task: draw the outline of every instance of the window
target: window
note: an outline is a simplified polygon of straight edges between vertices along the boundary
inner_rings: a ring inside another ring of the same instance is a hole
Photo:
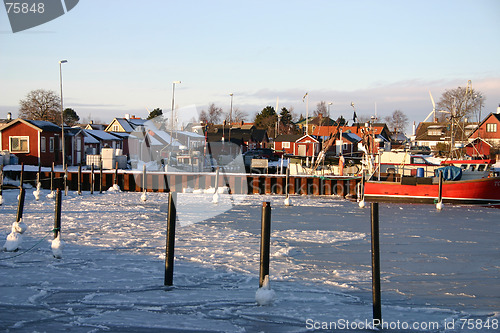
[[[20,137],[15,136],[11,136],[10,138],[9,136],[9,144],[10,152],[15,153],[29,153],[29,137],[25,137],[19,136]]]
[[[46,137],[42,137],[40,138],[41,140],[40,142],[41,152],[44,152],[45,154],[46,150]]]
[[[284,148],[290,148],[290,142],[282,142],[282,148],[286,149]]]
[[[119,132],[120,130],[119,125],[116,124],[112,126],[112,131],[115,132]]]
[[[51,153],[54,152],[54,137],[50,137],[49,140],[49,150]]]
[[[428,131],[428,135],[431,136],[439,136],[443,134],[443,133],[441,128],[429,128]]]
[[[486,132],[490,132],[493,133],[497,132],[497,124],[495,123],[487,123],[486,126]]]

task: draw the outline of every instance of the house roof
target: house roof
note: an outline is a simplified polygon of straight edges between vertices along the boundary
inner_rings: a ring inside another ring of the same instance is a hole
[[[20,118],[18,118],[14,120],[5,125],[1,128],[3,130],[18,123],[22,123],[33,128],[38,131],[55,132],[61,132],[61,127],[58,126],[52,123],[47,121],[35,120],[28,120]]]
[[[104,124],[88,124],[85,126],[83,126],[84,129],[95,130],[104,130],[106,129],[108,125]]]
[[[319,116],[318,114],[318,116],[309,121],[308,123],[312,125],[321,126],[331,126],[335,125],[335,121],[328,117]]]
[[[312,135],[326,137],[331,135],[332,133],[336,133],[337,129],[337,126],[319,126],[315,128],[312,134]]]
[[[278,135],[275,139],[274,141],[277,142],[295,142],[299,139],[303,137],[303,135],[301,134],[286,134],[282,135]]]
[[[249,141],[258,142],[263,142],[268,140],[267,134],[266,130],[257,129],[253,128],[251,129],[235,128],[230,130],[230,132],[228,128],[215,128],[207,133],[207,138],[209,142],[213,142],[222,141],[223,134],[225,139],[240,145],[244,142],[251,142]]]
[[[100,141],[121,141],[122,139],[112,134],[102,130],[83,130],[85,133],[95,138]]]
[[[105,131],[112,131],[112,125],[113,127],[114,123],[118,123],[123,129],[125,132],[130,133],[134,130],[134,125],[133,127],[126,118],[114,118],[112,122],[105,128]]]
[[[319,141],[315,138],[309,135],[305,135],[301,136],[298,140],[297,138],[296,142],[302,141],[303,139],[307,139],[307,138],[314,142],[318,143]]]
[[[357,135],[353,133],[342,133],[343,140],[344,139],[346,139],[352,143],[356,143],[362,140],[362,138]]]
[[[474,135],[478,129],[482,127],[485,122],[489,120],[490,117],[492,117],[496,118],[497,121],[500,122],[500,114],[496,113],[490,113],[477,127],[469,136],[470,137]]]
[[[66,128],[66,127],[64,128],[65,136],[75,136],[79,134],[82,130],[81,128],[76,128],[74,127],[70,128]]]

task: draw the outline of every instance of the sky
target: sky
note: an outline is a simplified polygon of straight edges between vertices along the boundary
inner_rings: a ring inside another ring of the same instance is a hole
[[[80,0],[76,7],[59,18],[28,30],[13,34],[4,8],[0,8],[0,118],[6,118],[7,112],[17,116],[20,101],[31,91],[40,88],[59,92],[59,60],[69,60],[62,66],[64,107],[73,108],[80,117],[105,123],[129,113],[144,118],[155,108],[161,108],[165,113],[171,110],[173,81],[181,81],[175,88],[175,106],[181,109],[186,107],[199,113],[212,103],[228,112],[233,94],[233,107],[249,114],[249,121],[266,106],[292,107],[297,115],[312,113],[320,101],[331,103],[330,112],[332,119],[342,115],[348,119],[353,117],[352,101],[358,116],[377,115],[380,119],[399,109],[409,117],[410,123],[423,121],[432,110],[429,90],[437,102],[445,90],[465,87],[470,79],[473,89],[482,93],[486,100],[482,115],[495,112],[500,103],[500,0],[464,1],[460,0],[376,1],[265,0],[241,1],[180,1]],[[302,101],[307,91],[308,103]]]

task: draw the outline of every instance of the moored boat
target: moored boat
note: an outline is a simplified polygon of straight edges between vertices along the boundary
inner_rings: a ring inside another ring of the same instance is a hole
[[[386,174],[378,180],[369,180],[364,183],[363,196],[367,201],[387,201],[425,203],[436,203],[441,197],[443,203],[462,204],[500,205],[500,177],[497,172],[491,171],[492,160],[481,161],[464,161],[448,162],[446,166],[435,170],[435,177],[400,176],[392,174]],[[446,174],[440,189],[439,172]],[[472,165],[476,166],[473,170]]]

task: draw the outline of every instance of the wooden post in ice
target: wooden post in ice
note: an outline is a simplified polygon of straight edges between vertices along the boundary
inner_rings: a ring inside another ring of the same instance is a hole
[[[25,189],[21,187],[20,192],[18,204],[16,219],[16,222],[20,222],[22,218],[24,206],[25,198]]]
[[[53,228],[54,235],[54,239],[56,239],[60,231],[61,227],[61,212],[62,196],[61,198],[62,193],[60,189],[58,188],[57,187],[56,194],[55,208],[54,229]]]
[[[141,199],[141,201],[145,202],[147,199],[146,193],[147,189],[147,185],[146,164],[144,164],[143,167],[142,184],[142,190],[143,192],[140,199]]]
[[[99,185],[99,193],[102,193],[103,181],[103,164],[101,159],[100,161],[100,176],[99,180],[100,184]]]
[[[259,287],[262,287],[265,279],[266,275],[269,275],[270,255],[270,244],[271,222],[271,209],[270,202],[263,202],[262,207],[261,232],[260,257],[260,266],[259,283]]]
[[[284,201],[284,203],[286,206],[290,206],[291,204],[289,196],[289,175],[290,171],[288,165],[286,170],[285,185],[285,193],[286,197]]]
[[[92,195],[94,191],[95,176],[94,169],[94,165],[92,162],[91,167],[91,182],[90,191]]]
[[[215,188],[213,196],[212,202],[216,204],[219,202],[219,196],[218,192],[219,176],[220,168],[218,167],[216,167],[215,184],[214,183]]]
[[[379,203],[371,203],[371,241],[372,263],[372,285],[373,307],[373,317],[374,321],[380,323],[382,319],[381,310],[381,299],[380,276],[380,258],[379,235]]]
[[[36,186],[38,186],[38,183],[42,182],[41,181],[41,164],[39,161],[38,168]]]
[[[66,197],[68,193],[68,191],[67,181],[68,177],[67,164],[65,164],[64,167],[64,176],[63,183],[65,195]]]
[[[117,185],[118,185],[118,162],[115,162],[115,167],[114,180],[114,184]]]
[[[81,189],[82,173],[82,168],[81,163],[78,167],[78,195],[81,195],[82,193]]]
[[[20,179],[20,184],[19,188],[21,189],[23,188],[24,176],[24,163],[21,164]]]
[[[54,238],[52,242],[51,249],[52,247],[53,256],[57,259],[62,259],[62,249],[65,243],[61,241],[60,231],[61,229],[61,213],[62,193],[61,189],[57,188],[56,198],[55,203],[55,209],[54,228],[53,230],[54,234]]]
[[[50,188],[51,192],[53,191],[54,179],[54,162],[53,162],[51,167],[50,180]]]
[[[0,205],[4,204],[3,203],[3,172],[3,165],[4,164],[0,165]]]
[[[175,203],[176,201],[176,193],[172,192],[169,193],[167,225],[166,246],[165,270],[164,281],[164,286],[172,286],[173,284],[174,261],[175,237],[176,211]]]
[[[436,207],[439,211],[443,209],[442,196],[443,178],[443,173],[440,169],[439,174],[439,176],[438,201],[436,204]]]

